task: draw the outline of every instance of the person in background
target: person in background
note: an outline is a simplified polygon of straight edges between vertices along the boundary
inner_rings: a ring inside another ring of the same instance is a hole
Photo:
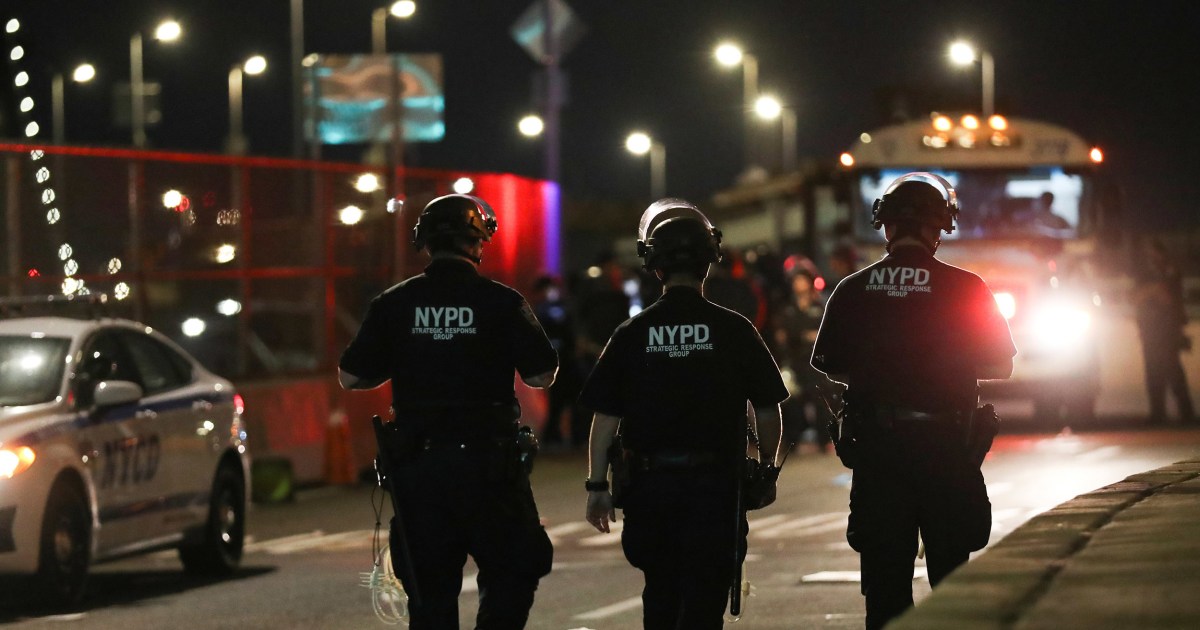
[[[1135,309],[1135,316],[1142,345],[1145,370],[1145,379],[1150,408],[1150,423],[1160,424],[1167,420],[1166,397],[1168,390],[1173,395],[1181,422],[1197,423],[1187,381],[1180,359],[1180,352],[1191,349],[1190,339],[1184,334],[1188,318],[1183,303],[1181,274],[1161,240],[1147,236],[1143,241],[1144,258],[1137,274],[1132,299]]]
[[[577,397],[581,383],[576,352],[576,331],[570,307],[563,295],[561,286],[557,278],[545,274],[534,281],[531,305],[537,318],[559,358],[559,371],[553,385],[547,391],[547,414],[540,439],[550,448],[583,442],[584,437],[574,429],[581,424],[574,417],[576,413],[572,408]],[[570,417],[568,433],[565,438],[562,424],[564,411]]]
[[[773,319],[775,325],[774,336],[776,354],[792,376],[791,396],[782,404],[784,425],[792,430],[804,431],[824,451],[830,442],[826,427],[831,414],[826,400],[832,400],[836,392],[832,383],[810,364],[813,348],[824,311],[817,285],[820,275],[813,261],[801,255],[793,255],[784,261],[785,274],[790,281],[791,299],[780,308]]]

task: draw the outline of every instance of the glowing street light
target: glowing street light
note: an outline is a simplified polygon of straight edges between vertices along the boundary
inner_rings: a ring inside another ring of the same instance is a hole
[[[378,176],[374,173],[367,172],[359,175],[355,178],[353,186],[358,192],[367,193],[375,192],[381,189],[381,183]]]
[[[776,97],[769,95],[762,95],[755,100],[754,110],[758,117],[767,121],[780,120],[781,146],[781,171],[790,172],[796,168],[796,127],[797,123],[795,110],[784,106]]]
[[[364,211],[357,206],[349,205],[340,210],[338,215],[341,222],[345,225],[354,225],[362,221],[365,215]]]
[[[230,132],[228,143],[229,152],[236,155],[241,155],[245,153],[248,147],[248,142],[244,132],[244,124],[243,75],[247,74],[252,76],[261,74],[267,69],[267,62],[264,56],[256,54],[250,57],[240,65],[234,65],[230,70],[228,77],[228,85]]]
[[[143,43],[142,34],[139,30],[131,36],[130,45],[131,80],[130,87],[132,105],[131,114],[133,137],[133,143],[135,147],[142,148],[146,147],[146,138],[145,127],[146,121],[144,95],[145,87],[143,73]],[[173,20],[168,20],[159,24],[154,31],[154,38],[159,41],[170,43],[176,41],[181,37],[182,29],[179,23]]]
[[[475,186],[474,182],[470,178],[464,177],[460,177],[453,182],[452,189],[455,193],[462,194],[469,194],[474,190]]]
[[[746,52],[737,44],[730,42],[723,42],[714,49],[714,57],[721,66],[728,68],[741,67],[743,78],[743,106],[745,113],[744,165],[749,166],[753,161],[753,150],[752,135],[749,131],[752,124],[752,106],[758,95],[758,60],[754,55]]]
[[[991,54],[986,51],[978,51],[970,44],[964,41],[956,41],[949,47],[948,54],[952,62],[958,65],[968,65],[974,63],[978,57],[981,63],[982,81],[982,110],[983,118],[988,119],[994,114],[994,60]]]
[[[665,174],[666,152],[665,146],[655,141],[647,134],[643,132],[634,132],[627,137],[625,143],[626,149],[636,155],[644,155],[649,153],[651,173],[651,196],[655,199],[659,199],[665,196]]]
[[[416,3],[412,0],[400,0],[392,3],[389,7],[382,7],[375,9],[372,13],[372,53],[377,54],[386,54],[386,20],[389,15],[398,19],[406,20],[412,18],[416,11]]]
[[[522,117],[518,123],[518,129],[521,134],[527,137],[538,137],[544,130],[544,120],[539,116],[533,114]]]
[[[51,87],[53,143],[61,145],[65,140],[65,81],[62,73],[55,73],[52,77]],[[96,73],[94,66],[88,63],[82,63],[72,71],[72,80],[78,83],[85,83],[93,79]]]

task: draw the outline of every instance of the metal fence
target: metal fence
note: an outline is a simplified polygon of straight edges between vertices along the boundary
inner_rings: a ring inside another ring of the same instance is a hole
[[[497,212],[501,228],[485,253],[483,272],[524,292],[538,273],[558,271],[558,195],[553,183],[508,175],[405,169],[392,173],[355,164],[139,151],[0,144],[0,198],[4,204],[4,222],[0,228],[7,295],[12,296],[79,292],[109,292],[114,315],[136,319],[165,332],[217,373],[239,379],[309,374],[330,368],[356,328],[369,298],[396,281],[420,271],[426,261],[409,243],[418,212],[431,198],[450,192],[454,181],[466,177]],[[382,184],[378,190],[364,191],[355,185],[363,173],[373,173]],[[394,196],[406,201],[403,211],[389,214],[386,201]],[[354,206],[362,217],[350,225],[342,210]]]

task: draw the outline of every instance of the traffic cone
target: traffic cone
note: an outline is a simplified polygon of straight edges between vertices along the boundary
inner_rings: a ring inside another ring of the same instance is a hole
[[[350,428],[348,422],[348,417],[344,410],[336,409],[331,413],[327,427],[325,442],[324,476],[328,484],[349,484],[354,482],[356,478],[352,453]]]

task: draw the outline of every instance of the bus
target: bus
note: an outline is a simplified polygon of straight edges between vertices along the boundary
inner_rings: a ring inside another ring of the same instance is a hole
[[[883,251],[883,234],[871,227],[873,203],[893,180],[910,171],[926,171],[938,174],[955,186],[961,210],[955,232],[943,236],[938,255],[945,261],[978,274],[988,283],[1009,326],[1018,349],[1012,379],[982,382],[981,391],[985,400],[1020,399],[1031,401],[1036,419],[1064,423],[1093,417],[1099,389],[1099,318],[1106,303],[1106,279],[1116,278],[1122,267],[1119,194],[1104,172],[1103,152],[1070,130],[1047,122],[995,115],[985,120],[973,114],[933,113],[930,118],[896,124],[863,134],[839,159],[855,242],[869,256]]]

